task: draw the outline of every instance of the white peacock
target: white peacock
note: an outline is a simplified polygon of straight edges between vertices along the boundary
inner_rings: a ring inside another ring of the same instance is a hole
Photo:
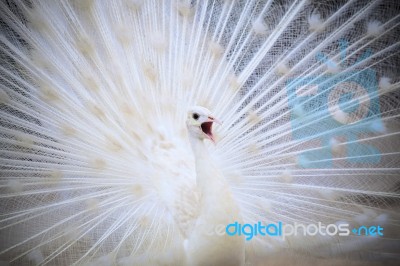
[[[376,263],[397,264],[399,259],[399,107],[400,5],[395,1],[385,1],[233,0],[176,1],[136,0],[103,1],[99,0],[38,1],[2,1],[0,11],[1,32],[0,37],[0,207],[0,265],[258,265],[297,264],[367,265],[372,257]],[[254,224],[260,222],[347,224],[353,227],[379,225],[384,227],[384,237],[357,236],[307,236],[269,237],[258,235],[247,241],[242,236],[214,235],[209,233],[232,222]],[[340,47],[343,39],[347,41],[346,54]],[[216,117],[224,122],[212,127]],[[352,100],[342,101],[351,94]]]

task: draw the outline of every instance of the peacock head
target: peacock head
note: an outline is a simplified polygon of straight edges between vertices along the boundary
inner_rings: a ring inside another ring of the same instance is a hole
[[[211,113],[208,109],[200,106],[195,106],[189,109],[187,120],[187,126],[190,134],[202,140],[207,138],[211,140],[211,141],[215,143],[215,139],[212,130],[212,126],[214,122],[221,124]]]

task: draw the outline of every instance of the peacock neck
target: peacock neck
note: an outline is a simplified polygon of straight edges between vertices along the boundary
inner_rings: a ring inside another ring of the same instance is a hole
[[[195,157],[196,175],[196,184],[200,191],[202,198],[203,203],[209,201],[215,201],[218,196],[221,189],[227,189],[228,185],[220,172],[215,165],[212,159],[204,142],[204,140],[191,136],[190,140],[193,152]]]
[[[212,184],[217,183],[221,183],[215,181],[221,181],[215,179],[219,177],[217,176],[215,174],[216,169],[210,157],[210,155],[205,144],[203,140],[195,137],[190,136],[190,141],[194,155],[195,159],[196,169],[196,183],[201,192],[202,195],[211,195],[205,192],[207,190],[213,188]]]
[[[195,157],[196,175],[196,180],[200,193],[200,214],[197,219],[195,227],[187,243],[187,249],[188,265],[244,265],[244,253],[245,249],[243,236],[229,236],[225,234],[221,235],[215,232],[221,226],[225,226],[231,223],[236,222],[243,223],[239,209],[234,200],[228,184],[223,175],[217,168],[212,159],[203,140],[191,136],[190,140]]]

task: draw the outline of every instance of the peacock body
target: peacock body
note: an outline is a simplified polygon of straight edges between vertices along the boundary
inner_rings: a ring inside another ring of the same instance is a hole
[[[399,97],[400,5],[395,1],[286,1],[230,0],[178,1],[134,0],[30,1],[16,0],[1,2],[0,69],[0,166],[1,172],[0,257],[1,265],[225,265],[245,265],[315,264],[394,265],[399,262],[399,182],[400,148]],[[382,226],[385,236],[347,235],[303,235],[280,237],[254,235],[251,240],[236,236],[218,235],[229,223],[252,224],[259,223],[350,224],[350,229],[365,226]],[[212,126],[212,139],[203,139],[204,128],[192,120],[194,110],[207,119],[219,118],[223,123]],[[189,127],[194,125],[199,132],[193,133]]]

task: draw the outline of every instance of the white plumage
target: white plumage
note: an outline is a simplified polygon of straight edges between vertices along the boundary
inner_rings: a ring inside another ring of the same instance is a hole
[[[311,264],[354,265],[396,264],[399,260],[399,154],[400,150],[399,97],[400,5],[394,1],[277,1],[235,0],[175,1],[137,0],[27,1],[2,1],[0,11],[1,34],[0,39],[0,176],[0,265],[247,265]],[[350,236],[309,236],[267,237],[258,235],[247,241],[244,237],[210,234],[233,222],[253,224],[259,222],[348,224],[352,227],[379,225],[384,227],[384,237]],[[212,142],[203,133],[211,133],[192,119],[194,111],[204,120],[218,118],[223,124],[212,126]]]
[[[218,227],[226,225],[235,222],[243,222],[238,206],[234,199],[229,184],[225,179],[223,174],[216,166],[210,156],[203,139],[209,139],[214,142],[214,137],[212,133],[212,126],[216,119],[209,110],[199,106],[190,109],[187,120],[187,124],[191,146],[195,157],[196,179],[196,186],[200,194],[199,211],[197,217],[193,217],[195,220],[194,227],[188,233],[187,238],[184,243],[185,251],[187,259],[186,264],[191,265],[244,265],[245,259],[245,240],[243,235],[230,236],[226,234],[220,235],[215,233]]]

